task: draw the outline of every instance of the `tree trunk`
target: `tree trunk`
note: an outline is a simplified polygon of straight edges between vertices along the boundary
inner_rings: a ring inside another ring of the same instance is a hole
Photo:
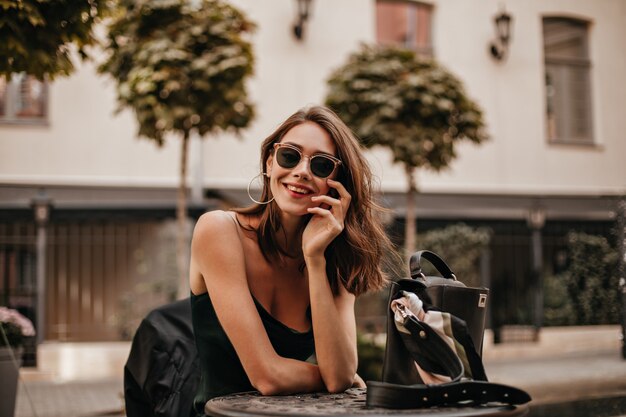
[[[187,297],[189,292],[188,275],[188,269],[187,248],[188,244],[187,219],[187,159],[189,140],[189,136],[186,132],[182,139],[181,157],[180,164],[180,179],[177,198],[177,221],[178,225],[177,248],[176,257],[177,261],[178,283],[178,298],[181,299]]]
[[[405,170],[409,187],[407,193],[405,231],[405,257],[408,263],[411,255],[415,252],[416,240],[416,215],[415,198],[417,193],[416,178],[415,180],[416,169],[413,167],[406,167]]]

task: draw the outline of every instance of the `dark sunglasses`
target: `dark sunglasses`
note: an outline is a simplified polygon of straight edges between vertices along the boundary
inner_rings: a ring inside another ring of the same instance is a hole
[[[309,166],[312,173],[319,178],[326,178],[332,174],[338,166],[342,163],[339,159],[329,155],[321,154],[317,154],[310,156],[303,155],[300,149],[292,145],[281,143],[274,143],[275,157],[278,165],[284,168],[289,169],[296,167],[304,157],[309,159]]]

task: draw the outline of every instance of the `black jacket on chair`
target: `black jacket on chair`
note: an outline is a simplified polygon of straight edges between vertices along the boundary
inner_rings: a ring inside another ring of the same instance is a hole
[[[177,417],[190,415],[193,401],[200,376],[197,353],[191,321],[191,309],[189,298],[157,308],[149,313],[142,321],[133,339],[129,356],[124,369],[124,390],[127,417]]]

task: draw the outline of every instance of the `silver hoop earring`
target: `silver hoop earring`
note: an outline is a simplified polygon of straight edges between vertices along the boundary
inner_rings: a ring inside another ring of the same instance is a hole
[[[252,184],[258,177],[262,176],[269,177],[269,175],[268,174],[263,172],[259,174],[252,178],[248,184],[247,188],[247,192],[250,199],[251,200],[255,203],[261,205],[265,205],[270,203],[274,200],[274,196],[269,200],[265,202],[262,202],[257,200],[252,197],[250,190]]]

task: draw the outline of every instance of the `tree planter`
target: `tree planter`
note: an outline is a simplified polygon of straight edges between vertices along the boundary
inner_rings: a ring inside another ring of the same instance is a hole
[[[17,390],[19,374],[19,367],[21,363],[21,358],[22,348],[16,348],[0,347],[0,381],[3,381],[0,384],[0,417],[14,417],[17,394]]]

